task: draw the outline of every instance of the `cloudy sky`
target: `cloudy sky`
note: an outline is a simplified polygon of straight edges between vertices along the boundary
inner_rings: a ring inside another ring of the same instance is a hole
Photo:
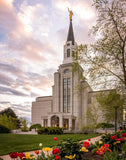
[[[75,40],[78,44],[90,43],[93,38],[88,36],[89,31],[95,23],[96,19],[96,15],[95,10],[92,6],[92,0],[0,0],[0,110],[10,107],[14,110],[18,117],[24,117],[30,120],[31,118],[31,102],[36,100],[34,99],[39,96],[43,96],[52,95],[53,75],[54,72],[57,71],[58,67],[62,62],[63,58],[63,46],[66,42],[69,24],[69,19],[68,6],[73,12],[73,24]]]

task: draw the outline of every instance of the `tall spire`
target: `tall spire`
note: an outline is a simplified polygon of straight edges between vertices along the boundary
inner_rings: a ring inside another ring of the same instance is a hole
[[[75,40],[74,42],[74,36],[72,22],[72,17],[73,13],[70,9],[69,11],[69,8],[68,8],[70,19],[69,31],[68,32],[67,41],[72,41],[72,45],[74,45]]]

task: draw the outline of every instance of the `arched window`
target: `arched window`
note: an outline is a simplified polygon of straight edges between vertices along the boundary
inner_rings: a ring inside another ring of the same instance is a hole
[[[64,75],[65,74],[69,73],[69,69],[65,69],[64,71]]]

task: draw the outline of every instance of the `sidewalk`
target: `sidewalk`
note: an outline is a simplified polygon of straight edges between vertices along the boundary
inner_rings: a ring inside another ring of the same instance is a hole
[[[98,136],[98,137],[91,138],[90,144],[91,143],[95,143],[95,141],[99,141],[101,137],[102,136]],[[5,156],[0,156],[0,158],[2,158],[4,160],[10,160],[12,159],[8,156],[10,155],[3,155]],[[34,151],[28,151],[29,154],[31,154],[35,155]],[[86,140],[82,140],[81,142],[88,141]],[[22,153],[26,153],[28,152],[24,152]]]

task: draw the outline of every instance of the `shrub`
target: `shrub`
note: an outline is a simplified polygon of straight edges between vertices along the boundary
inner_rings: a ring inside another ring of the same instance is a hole
[[[6,127],[0,124],[0,133],[10,133],[10,129],[9,129]]]
[[[97,126],[97,128],[104,128],[102,129],[109,128],[114,128],[114,125],[109,123],[98,123]]]
[[[36,132],[36,128],[37,129],[41,128],[41,124],[34,124],[30,126],[29,130],[32,131],[30,130],[35,129]]]
[[[59,155],[62,157],[68,156],[73,155],[71,156],[76,155],[77,160],[78,159],[81,159],[81,150],[80,152],[81,147],[80,143],[77,141],[75,141],[69,138],[70,139],[65,139],[58,144],[58,147],[61,151]]]
[[[40,128],[37,130],[38,134],[63,134],[63,132],[62,128],[58,127],[44,127]]]

